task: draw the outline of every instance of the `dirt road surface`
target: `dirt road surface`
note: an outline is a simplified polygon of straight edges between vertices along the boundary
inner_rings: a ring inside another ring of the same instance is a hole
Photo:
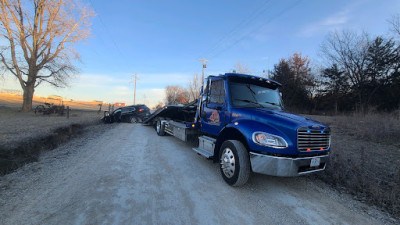
[[[90,135],[73,141],[64,146],[43,155],[39,162],[29,164],[12,173],[0,178],[0,224],[372,224],[397,223],[393,219],[373,208],[353,200],[347,195],[339,194],[323,183],[306,177],[292,178],[279,178],[261,175],[253,175],[248,184],[240,188],[234,188],[227,185],[220,176],[218,166],[191,151],[190,146],[170,136],[158,137],[152,128],[134,124],[120,124],[100,135]]]

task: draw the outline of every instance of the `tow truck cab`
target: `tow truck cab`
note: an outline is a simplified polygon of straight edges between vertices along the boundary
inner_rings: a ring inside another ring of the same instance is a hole
[[[276,176],[296,176],[324,170],[329,159],[330,143],[330,127],[305,117],[290,113],[284,110],[279,89],[281,85],[273,80],[249,75],[228,73],[220,76],[209,76],[204,83],[200,98],[197,104],[193,103],[182,107],[172,106],[167,106],[153,114],[146,123],[153,119],[158,134],[162,136],[166,133],[177,137],[184,141],[198,139],[199,147],[192,149],[207,158],[219,163],[222,176],[227,183],[234,186],[240,186],[247,182],[250,172],[258,173]]]

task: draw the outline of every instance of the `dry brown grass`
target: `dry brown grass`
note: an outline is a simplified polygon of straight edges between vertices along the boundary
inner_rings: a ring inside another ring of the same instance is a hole
[[[0,93],[0,105],[8,107],[21,107],[22,105],[22,97],[23,96],[19,95],[4,93]],[[64,102],[64,105],[74,109],[94,110],[98,110],[99,108],[98,104],[97,102],[77,101],[74,101],[70,102]],[[46,97],[34,96],[33,101],[33,106],[34,106],[45,103],[45,102],[54,104],[59,105],[60,101],[44,98]]]
[[[368,141],[372,141],[380,143],[384,142],[388,144],[400,144],[400,125],[399,112],[389,114],[380,114],[372,113],[364,115],[363,114],[359,114],[336,116],[310,116],[314,118],[319,121],[333,126],[336,130],[351,136],[364,140]]]
[[[76,110],[72,109],[70,118],[66,118],[66,116],[48,115],[36,115],[32,112],[28,113],[17,112],[19,108],[13,108],[0,106],[0,148],[11,148],[21,142],[31,140],[51,134],[56,129],[69,126],[73,124],[89,125],[100,122],[102,114],[99,114],[95,111]]]
[[[11,94],[0,93],[0,174],[6,173],[11,171],[26,163],[36,160],[42,151],[46,151],[54,148],[58,145],[70,139],[81,130],[88,126],[100,123],[100,119],[103,115],[97,112],[98,106],[96,102],[83,102],[79,101],[69,102],[64,102],[64,105],[71,107],[70,117],[54,115],[36,115],[32,112],[25,113],[21,112],[22,100],[22,96]],[[59,101],[51,100],[44,98],[35,96],[33,100],[33,105],[43,104],[44,102],[51,103],[58,105]]]
[[[19,108],[4,107],[0,105],[0,175],[10,172],[29,162],[36,161],[41,153],[52,149],[78,135],[81,130],[88,126],[95,125],[100,123],[101,114],[99,114],[95,111],[81,110],[72,110],[71,114],[74,115],[67,119],[66,116],[48,115],[36,115],[32,112],[27,113],[19,112]]]
[[[325,172],[316,175],[321,179],[335,186],[344,187],[359,199],[365,202],[377,205],[387,210],[395,216],[400,217],[400,121],[397,114],[370,114],[366,115],[336,116],[331,117],[323,116],[308,116],[331,126],[332,130],[332,147],[330,163]]]

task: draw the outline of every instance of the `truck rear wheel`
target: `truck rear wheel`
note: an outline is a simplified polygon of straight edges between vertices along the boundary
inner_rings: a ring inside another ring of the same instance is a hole
[[[248,180],[250,175],[250,165],[249,156],[247,150],[243,144],[239,141],[235,140],[226,140],[222,145],[220,149],[220,156],[219,154],[220,162],[220,171],[222,176],[226,183],[232,186],[241,186],[245,184]]]
[[[165,126],[161,121],[161,119],[158,119],[156,125],[156,131],[159,136],[164,136],[165,134],[164,126]]]

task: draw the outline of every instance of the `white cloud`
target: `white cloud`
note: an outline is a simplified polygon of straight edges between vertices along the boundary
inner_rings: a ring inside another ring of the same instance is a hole
[[[150,107],[154,107],[156,105],[160,102],[163,102],[165,98],[165,89],[143,89],[137,92],[137,97],[136,101],[138,105],[140,103],[145,104]]]
[[[300,32],[299,31],[298,36],[306,37],[310,37],[318,33],[332,31],[339,29],[343,27],[347,24],[348,24],[352,16],[353,10],[355,8],[359,5],[359,2],[356,2],[348,5],[338,12],[330,16],[324,18],[319,21],[309,24],[302,28]]]
[[[81,74],[79,75],[75,75],[69,82],[69,88],[80,88],[95,89],[95,88],[99,89],[104,88],[110,86],[123,86],[128,84],[129,80],[129,78],[125,79],[122,79],[114,77],[109,75],[95,74]]]
[[[116,86],[115,89],[117,89],[119,91],[127,91],[129,88],[126,86]]]
[[[41,85],[35,90],[35,94],[42,96],[47,96],[53,94],[76,100],[82,100],[87,101],[94,100],[101,100],[109,103],[120,102],[124,102],[128,104],[133,104],[134,87],[132,83],[130,83],[130,76],[126,75],[126,79],[120,77],[124,77],[125,75],[113,76],[98,74],[82,74],[77,76],[71,80],[69,87],[63,88],[55,88],[46,84]],[[193,74],[175,73],[157,74],[138,74],[139,79],[137,83],[136,98],[136,104],[145,104],[152,107],[165,100],[165,92],[164,87],[168,85],[180,85],[186,87]],[[11,77],[9,77],[0,82],[0,88],[7,88],[20,89],[19,85],[17,81]]]
[[[109,102],[124,102],[128,104],[133,104],[134,86],[130,76],[126,76],[126,79],[121,79],[121,75],[117,77],[104,75],[88,74],[84,74],[77,77],[76,81],[70,85],[70,88],[64,92],[67,95],[74,95],[75,99],[78,93],[85,99],[90,99],[94,98]],[[186,86],[188,82],[192,77],[192,74],[174,73],[142,74],[138,73],[138,78],[136,92],[136,104],[147,104],[150,108],[165,100],[165,94],[164,87],[168,85],[179,85]]]
[[[323,26],[334,26],[338,25],[345,24],[348,22],[349,18],[349,16],[347,12],[349,10],[347,10],[339,12],[337,15],[336,15],[329,17],[322,21],[321,21],[320,25]]]
[[[164,87],[168,85],[179,85],[186,86],[188,82],[192,77],[193,75],[189,73],[185,74],[183,73],[164,73],[148,74],[144,73],[146,74],[138,74],[139,79],[138,84],[153,85],[151,86],[158,87]]]
[[[145,104],[149,107],[151,108],[158,104],[160,102],[164,102],[165,96],[165,89],[138,89],[136,93],[136,104]],[[127,103],[129,105],[133,104],[133,100],[134,96],[133,93],[133,89],[131,92],[123,93],[122,92],[119,94],[126,94],[123,96],[118,97],[118,101]]]

